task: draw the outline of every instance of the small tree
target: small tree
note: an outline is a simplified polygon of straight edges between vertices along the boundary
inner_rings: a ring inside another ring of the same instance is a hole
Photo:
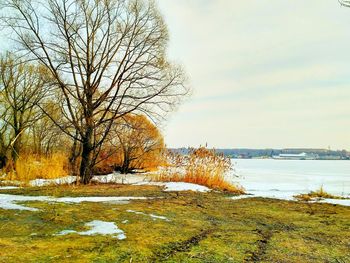
[[[47,71],[44,67],[40,66],[25,64],[21,63],[17,58],[12,55],[7,55],[6,57],[0,58],[0,99],[2,114],[2,127],[5,131],[1,135],[7,135],[7,149],[11,148],[11,156],[13,161],[15,162],[19,155],[22,147],[22,139],[24,132],[42,117],[42,113],[38,107],[39,102],[45,97],[48,91],[47,86],[49,82],[49,75]],[[3,136],[2,140],[3,144],[5,139]]]
[[[116,130],[115,132],[119,140],[118,142],[120,146],[119,148],[122,154],[122,163],[120,169],[122,173],[127,173],[136,168],[143,168],[150,166],[159,165],[161,161],[162,153],[165,147],[162,135],[158,129],[146,116],[129,114],[124,117],[122,121],[116,124]]]

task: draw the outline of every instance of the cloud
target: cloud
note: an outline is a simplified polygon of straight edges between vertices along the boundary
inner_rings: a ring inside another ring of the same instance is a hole
[[[350,109],[347,105],[350,100],[350,74],[349,70],[350,54],[348,47],[350,40],[350,32],[347,25],[350,21],[350,9],[341,7],[337,2],[311,0],[306,2],[301,0],[292,1],[282,0],[261,1],[255,0],[246,1],[160,0],[159,4],[169,26],[171,38],[169,53],[170,57],[184,64],[190,77],[194,93],[192,100],[186,103],[171,119],[166,130],[166,139],[171,146],[194,145],[207,142],[216,147],[277,147],[286,147],[301,146],[345,148],[350,149],[349,130]]]

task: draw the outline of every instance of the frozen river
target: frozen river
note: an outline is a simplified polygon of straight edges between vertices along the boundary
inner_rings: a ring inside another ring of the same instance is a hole
[[[326,191],[332,194],[346,196],[350,196],[350,161],[346,161],[292,160],[256,159],[232,159],[235,169],[234,173],[239,177],[231,177],[234,182],[238,183],[244,187],[248,193],[258,196],[291,199],[293,195],[301,193],[307,193],[311,191],[320,189],[322,187]]]

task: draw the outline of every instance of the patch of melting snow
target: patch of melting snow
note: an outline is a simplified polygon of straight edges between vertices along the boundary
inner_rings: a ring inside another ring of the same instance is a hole
[[[75,176],[68,176],[66,177],[54,179],[36,179],[29,182],[29,185],[33,187],[40,187],[54,185],[58,185],[71,184],[77,181]]]
[[[249,198],[257,198],[255,197],[269,198],[281,200],[292,201],[298,201],[294,196],[301,194],[300,192],[292,191],[280,191],[276,190],[274,191],[249,191],[248,195],[243,195],[231,197],[232,200],[237,200]],[[350,199],[321,199],[317,200],[310,201],[313,202],[336,204],[346,206],[350,206]]]
[[[152,182],[150,177],[145,174],[142,175],[138,174],[126,174],[114,173],[107,175],[99,176],[95,176],[92,178],[92,182],[103,183],[107,184],[110,183],[121,184],[144,185],[148,185],[161,186],[165,188],[164,192],[165,191],[187,191],[204,192],[208,192],[212,190],[204,186],[190,183],[180,182]],[[39,187],[53,185],[71,184],[77,181],[75,176],[69,176],[65,177],[56,179],[39,179],[33,180],[29,182],[30,186],[35,187]]]
[[[133,213],[135,214],[148,216],[152,218],[153,218],[153,220],[159,219],[162,220],[166,221],[170,221],[167,217],[163,216],[160,216],[152,214],[145,214],[147,213],[131,210],[126,210],[126,212]]]
[[[204,186],[190,183],[178,182],[166,182],[168,183],[164,183],[165,189],[165,191],[187,191],[204,192],[208,192],[212,190]]]
[[[10,210],[21,210],[34,211],[38,211],[38,209],[25,206],[17,204],[17,202],[25,202],[34,201],[47,202],[70,203],[95,202],[106,202],[110,203],[123,204],[127,203],[132,200],[145,200],[150,198],[144,197],[64,197],[58,198],[46,196],[26,196],[18,195],[0,194],[0,208]]]
[[[154,219],[159,219],[167,221],[171,221],[169,219],[164,216],[160,216],[152,214],[149,214],[150,217]]]
[[[0,194],[0,208],[8,210],[21,210],[34,211],[38,211],[38,209],[17,204],[16,203],[16,202],[20,202],[39,201],[51,201],[51,197],[41,196],[26,196],[16,195]]]
[[[0,190],[8,190],[19,189],[19,187],[15,186],[0,186]]]
[[[134,183],[134,185],[146,185],[159,186],[164,187],[164,191],[169,192],[189,191],[200,192],[207,192],[211,191],[211,189],[205,186],[200,185],[191,183],[181,182],[144,182],[146,181],[142,182]]]
[[[85,235],[89,236],[94,235],[112,235],[112,237],[122,240],[126,239],[126,237],[125,232],[118,228],[118,226],[113,222],[108,222],[97,220],[95,220],[85,224],[85,226],[90,228],[90,230],[79,232],[72,230],[64,230],[62,231],[57,234],[58,236],[71,234]]]
[[[77,231],[71,230],[64,230],[62,231],[55,235],[57,235],[58,236],[71,234],[75,233],[79,233]]]
[[[113,174],[98,176],[94,176],[92,179],[93,182],[103,183],[106,184],[110,183],[121,184],[139,184],[146,183],[150,182],[150,178],[144,175],[132,174],[127,174],[113,173]]]

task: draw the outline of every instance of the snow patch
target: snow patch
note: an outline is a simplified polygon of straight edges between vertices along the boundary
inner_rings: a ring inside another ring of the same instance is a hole
[[[143,215],[151,217],[154,220],[158,219],[166,221],[170,221],[167,217],[163,216],[160,216],[152,214],[145,214],[147,213],[131,210],[126,210],[126,212],[133,213],[140,215]]]
[[[293,201],[298,201],[294,196],[301,194],[300,192],[292,191],[273,191],[269,190],[271,191],[251,191],[246,195],[235,196],[230,198],[230,199],[235,200],[237,200],[249,198],[254,198],[258,197],[276,199],[280,200]],[[350,206],[350,199],[320,199],[311,201],[312,202],[335,204],[346,206]]]
[[[15,186],[5,186],[1,187],[0,185],[0,190],[8,190],[19,189],[19,187]]]
[[[77,231],[71,230],[64,230],[62,231],[55,235],[57,235],[58,236],[71,234],[75,233],[79,233]]]
[[[112,235],[112,237],[122,240],[126,239],[126,237],[125,232],[118,228],[118,226],[113,222],[108,222],[96,220],[90,222],[85,224],[86,227],[90,228],[90,230],[79,232],[72,230],[64,230],[60,232],[57,234],[58,236],[71,234],[75,233],[79,235],[85,235],[89,236],[94,235]]]
[[[153,182],[151,176],[136,174],[126,174],[115,173],[107,175],[99,176],[94,176],[91,181],[94,182],[106,184],[112,183],[117,184],[143,185],[160,186],[165,188],[164,190],[169,192],[172,191],[186,191],[207,192],[212,190],[207,187],[195,184],[182,182]],[[76,177],[72,176],[62,178],[54,179],[38,179],[30,181],[30,186],[35,187],[47,186],[52,185],[71,184],[76,182]]]
[[[150,182],[151,178],[145,175],[133,174],[127,174],[113,173],[111,174],[98,176],[94,176],[91,180],[93,182],[107,184],[111,183],[118,184],[136,184],[146,182]],[[29,182],[29,185],[33,187],[38,187],[54,185],[71,184],[76,182],[76,177],[74,176],[68,176],[66,177],[54,179],[36,179]]]
[[[132,184],[145,183],[150,182],[151,178],[144,175],[131,174],[127,174],[113,173],[113,174],[98,176],[94,176],[92,179],[93,182],[103,183],[106,184],[110,183],[121,184]]]
[[[204,186],[190,183],[178,182],[166,182],[168,183],[164,183],[165,189],[165,191],[169,192],[170,191],[187,191],[204,192],[208,192],[212,190]]]
[[[66,177],[54,179],[36,179],[29,182],[29,185],[32,187],[40,187],[54,185],[58,185],[71,184],[77,181],[75,176],[68,176]]]
[[[44,196],[28,196],[16,195],[0,194],[0,208],[10,210],[19,210],[38,211],[38,209],[16,204],[18,202],[25,202],[34,201],[47,202],[70,203],[94,202],[105,202],[117,204],[123,204],[127,203],[132,200],[145,200],[150,198],[144,197],[63,197],[59,198]]]

